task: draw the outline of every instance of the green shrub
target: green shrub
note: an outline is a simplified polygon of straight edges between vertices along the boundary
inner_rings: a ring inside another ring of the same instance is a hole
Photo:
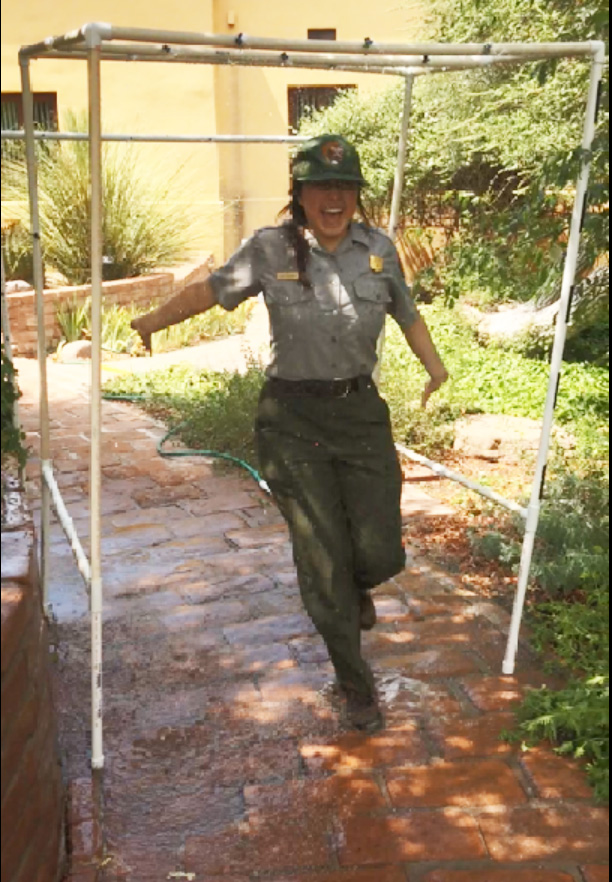
[[[151,170],[139,165],[133,145],[114,144],[104,146],[103,181],[103,228],[104,280],[113,280],[137,276],[182,261],[188,252],[190,222],[183,209],[177,206],[172,197],[180,172],[169,175],[160,170],[154,180]],[[81,285],[89,283],[91,270],[89,155],[88,143],[65,142],[52,145],[42,145],[38,152],[39,196],[42,243],[46,266],[64,284]],[[29,229],[27,171],[23,162],[6,159],[2,169],[2,196],[15,204],[15,210],[24,227]],[[80,116],[69,115],[66,128],[75,131],[87,131],[86,123]]]
[[[590,780],[597,797],[603,802],[609,802],[609,675],[572,680],[566,688],[556,691],[545,688],[529,694],[519,714],[520,733],[529,745],[547,739],[556,745],[559,753],[577,758],[586,762]]]
[[[254,302],[247,302],[231,313],[226,312],[218,307],[202,315],[195,316],[180,324],[171,327],[155,335],[154,340],[154,351],[158,353],[176,350],[203,342],[244,333],[254,307]],[[130,351],[139,340],[139,336],[130,326],[132,320],[142,312],[139,308],[115,305],[104,309],[102,317],[102,347],[112,352],[123,353]],[[89,298],[82,302],[75,300],[61,304],[57,312],[57,316],[65,342],[77,341],[91,336],[91,302]]]
[[[559,689],[544,688],[529,694],[519,713],[519,729],[517,735],[529,745],[547,738],[565,755],[571,755],[587,762],[590,779],[600,800],[608,801],[609,794],[609,478],[601,469],[583,466],[581,471],[571,472],[557,464],[557,475],[548,485],[538,533],[532,570],[533,588],[537,602],[530,607],[528,616],[535,646],[549,659],[549,667],[561,673],[567,685]],[[508,521],[507,528],[476,539],[475,548],[482,555],[517,567],[520,555],[520,532]]]
[[[34,284],[34,275],[31,238],[27,230],[21,223],[17,222],[2,230],[2,249],[4,257],[6,281],[20,280],[32,285]]]
[[[65,301],[60,304],[57,310],[56,314],[62,333],[62,339],[67,343],[81,340],[91,328],[91,299],[89,298],[81,302],[75,297],[71,302]]]
[[[17,387],[15,370],[5,350],[4,341],[1,345],[1,454],[3,464],[7,458],[15,458],[22,467],[26,462],[26,452],[23,445],[24,435],[15,425],[14,421],[15,415],[15,404],[21,395]]]
[[[533,576],[544,595],[553,603],[570,598],[588,598],[608,584],[609,564],[609,476],[600,469],[592,468],[581,473],[562,472],[548,487],[542,509],[537,542],[537,553],[534,561]]]

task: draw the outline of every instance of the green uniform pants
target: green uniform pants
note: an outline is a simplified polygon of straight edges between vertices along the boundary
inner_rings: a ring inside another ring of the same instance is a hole
[[[257,436],[261,468],[291,532],[301,594],[308,614],[327,645],[340,684],[370,695],[374,686],[372,673],[361,653],[360,592],[369,590],[402,571],[405,565],[400,503],[402,476],[391,430],[388,408],[373,383],[364,383],[361,389],[339,399],[275,393],[273,384],[267,384],[262,393],[257,424]]]

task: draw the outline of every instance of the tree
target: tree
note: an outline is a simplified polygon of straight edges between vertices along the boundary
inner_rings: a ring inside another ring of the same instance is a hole
[[[413,130],[403,206],[410,241],[424,237],[423,229],[433,225],[447,228],[446,248],[437,253],[435,264],[419,275],[415,290],[443,291],[450,300],[469,292],[487,301],[542,299],[548,302],[558,296],[575,182],[582,157],[580,147],[590,67],[583,60],[564,60],[419,78],[415,92]],[[424,38],[447,42],[532,41],[582,40],[608,37],[607,5],[600,0],[588,0],[578,6],[569,0],[435,0]],[[340,131],[360,144],[370,188],[368,200],[378,220],[389,212],[403,90],[399,87],[375,96],[344,95],[331,110],[313,116],[305,125],[304,132]],[[598,326],[607,320],[608,306],[602,291],[607,272],[593,272],[607,263],[609,198],[609,84],[606,78],[593,164],[590,209],[586,220],[581,266],[585,283],[581,302],[587,306],[588,326]]]

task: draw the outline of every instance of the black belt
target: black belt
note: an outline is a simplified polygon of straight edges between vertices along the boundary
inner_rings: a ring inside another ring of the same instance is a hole
[[[284,396],[293,396],[329,398],[344,398],[350,395],[374,387],[374,382],[371,376],[361,376],[344,380],[301,380],[293,381],[275,377],[269,378],[269,387],[272,393]]]

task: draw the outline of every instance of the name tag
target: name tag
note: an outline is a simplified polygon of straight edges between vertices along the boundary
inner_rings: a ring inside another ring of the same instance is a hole
[[[384,271],[384,258],[376,255],[370,255],[370,267],[373,272],[379,274]]]
[[[287,272],[285,273],[277,273],[277,280],[282,281],[300,281],[300,274],[297,272]]]

